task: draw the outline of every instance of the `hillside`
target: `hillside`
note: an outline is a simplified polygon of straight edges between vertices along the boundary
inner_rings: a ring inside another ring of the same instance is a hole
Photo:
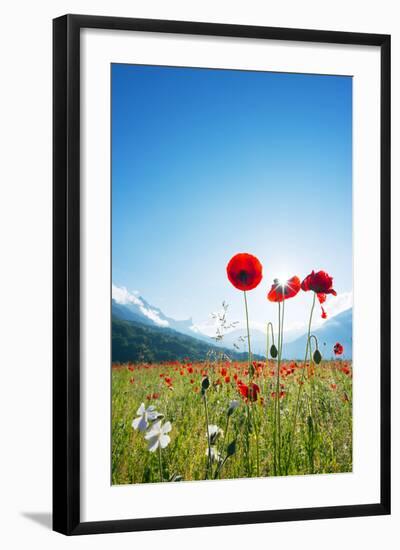
[[[224,351],[231,359],[240,360],[247,360],[247,353],[237,353],[228,349],[214,346],[196,338],[178,332],[172,329],[152,326],[134,321],[122,320],[112,317],[112,363],[119,362],[137,361],[153,362],[181,360],[188,358],[192,361],[201,361],[207,359],[207,352],[214,351],[219,354]],[[261,359],[257,355],[254,359]]]

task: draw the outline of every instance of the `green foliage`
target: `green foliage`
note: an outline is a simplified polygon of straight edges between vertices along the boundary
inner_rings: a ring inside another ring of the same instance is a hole
[[[167,328],[150,326],[133,321],[125,321],[112,318],[112,363],[139,362],[137,361],[154,362],[181,360],[188,358],[193,361],[201,361],[207,359],[210,353],[223,354],[238,360],[244,359],[247,355],[243,353],[238,353],[224,348],[218,347],[196,338],[188,336]]]
[[[269,366],[255,376],[261,391],[257,400],[250,405],[255,428],[250,434],[250,455],[247,443],[247,407],[233,377],[236,372],[241,380],[246,380],[247,362],[235,362],[227,366],[227,362],[170,363],[121,365],[112,369],[112,484],[146,483],[159,482],[159,469],[157,453],[149,453],[143,433],[133,430],[132,422],[141,403],[155,405],[158,412],[164,415],[164,420],[172,422],[171,442],[162,452],[163,480],[178,481],[201,480],[205,477],[207,441],[204,405],[201,389],[205,370],[210,383],[207,392],[209,424],[215,424],[224,431],[214,445],[222,458],[229,456],[217,476],[226,479],[249,477],[256,477],[256,437],[258,433],[260,472],[261,477],[274,475],[273,463],[274,453],[273,437],[274,401],[271,395],[276,389],[276,381],[272,372],[276,373],[276,362],[270,361]],[[311,377],[306,370],[300,404],[292,457],[288,475],[348,472],[352,470],[352,377],[344,372],[342,361],[322,361]],[[281,378],[284,388],[284,395],[279,401],[282,425],[282,460],[284,464],[287,456],[290,428],[303,366],[298,364],[294,374]],[[226,415],[231,400],[239,400],[239,405],[231,416]],[[231,380],[227,383],[221,373],[226,368]],[[165,377],[172,378],[171,387],[165,382]],[[351,372],[351,362],[346,364]]]

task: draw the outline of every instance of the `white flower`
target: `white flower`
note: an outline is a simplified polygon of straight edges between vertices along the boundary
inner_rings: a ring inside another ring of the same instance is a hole
[[[210,447],[210,451],[211,461],[214,462],[214,461],[221,462],[222,458],[222,457],[218,451],[215,447]],[[209,448],[207,448],[206,451],[206,455],[209,456]]]
[[[149,424],[149,421],[153,421],[157,418],[158,414],[154,406],[150,406],[146,409],[143,402],[137,411],[138,418],[133,419],[132,426],[135,430],[138,429],[142,432],[146,431]]]
[[[168,420],[162,427],[161,420],[153,424],[151,428],[145,436],[145,438],[148,442],[148,450],[153,453],[159,446],[164,449],[168,445],[170,441],[170,437],[166,434],[171,431],[172,427],[171,423]]]
[[[210,445],[216,444],[215,443],[219,436],[221,436],[223,434],[223,430],[216,425],[208,425],[208,433],[210,440]]]

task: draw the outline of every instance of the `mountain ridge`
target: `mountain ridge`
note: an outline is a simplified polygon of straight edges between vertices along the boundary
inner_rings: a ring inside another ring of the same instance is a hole
[[[195,339],[203,343],[216,348],[228,350],[232,353],[246,353],[245,329],[235,330],[225,334],[221,341],[217,342],[212,338],[196,330],[191,317],[190,319],[178,321],[167,316],[157,307],[151,305],[142,296],[129,295],[129,300],[124,303],[119,302],[112,298],[112,315],[114,319],[139,323],[149,327],[154,327],[164,330],[168,329]],[[345,348],[345,357],[352,358],[352,307],[327,320],[324,324],[313,331],[319,342],[320,350],[327,358],[332,356],[334,344],[339,341]],[[291,341],[284,343],[283,354],[284,359],[304,359],[304,353],[306,345],[306,332]],[[256,329],[250,329],[253,353],[265,357],[266,337],[264,333]],[[241,338],[241,350],[236,347]]]

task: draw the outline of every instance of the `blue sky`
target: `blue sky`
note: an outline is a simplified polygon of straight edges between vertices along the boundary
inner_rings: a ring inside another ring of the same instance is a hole
[[[254,253],[264,265],[264,282],[248,296],[252,324],[261,327],[267,319],[276,319],[276,306],[266,301],[266,294],[275,277],[298,275],[301,279],[312,270],[324,269],[334,277],[334,286],[340,295],[338,299],[329,298],[326,309],[331,315],[351,304],[352,280],[352,81],[349,77],[125,65],[113,64],[112,70],[112,283],[138,292],[148,301],[175,319],[193,317],[195,324],[204,326],[210,312],[217,310],[224,299],[228,302],[232,319],[243,320],[243,294],[231,287],[226,277],[226,264],[236,252]],[[287,302],[286,315],[288,329],[303,325],[308,314],[311,297],[307,292]]]

